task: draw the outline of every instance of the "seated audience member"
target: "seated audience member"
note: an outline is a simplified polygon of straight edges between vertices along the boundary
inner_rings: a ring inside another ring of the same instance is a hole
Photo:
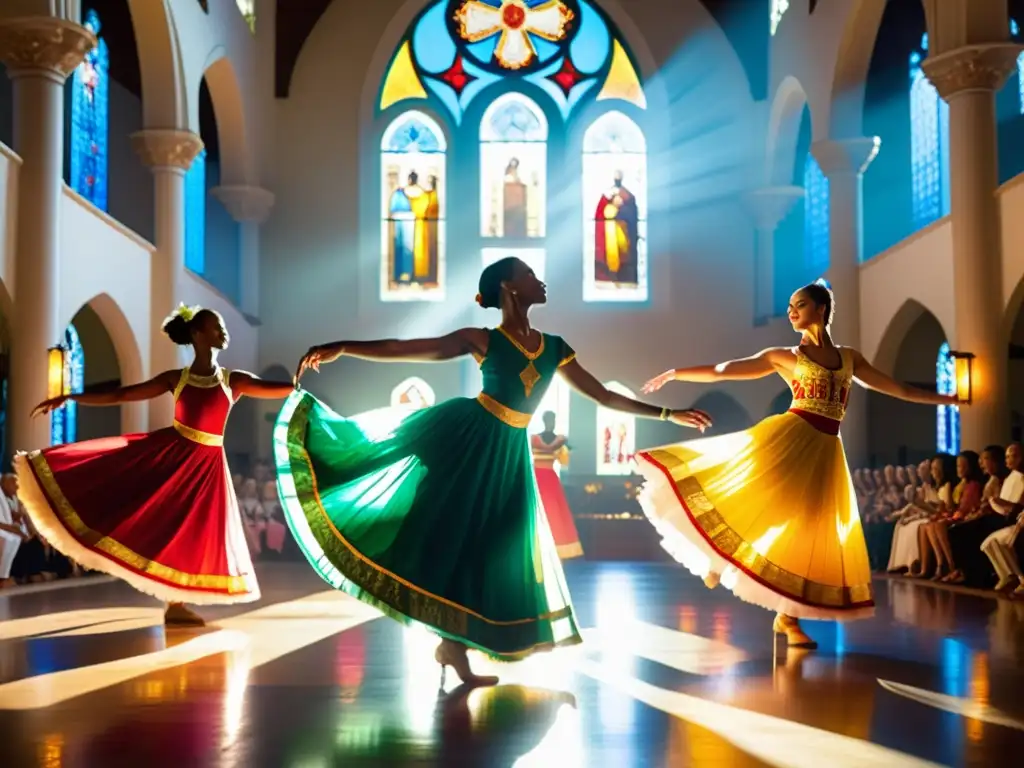
[[[1006,449],[1006,466],[1011,471],[1003,482],[999,496],[990,501],[991,509],[1006,520],[1007,525],[990,534],[981,545],[981,550],[989,559],[998,577],[996,589],[1000,591],[1013,590],[1015,595],[1024,596],[1024,577],[1014,547],[1024,523],[1024,513],[1021,502],[1024,495],[1024,465],[1021,444],[1013,443]]]
[[[0,588],[11,586],[15,583],[11,571],[17,553],[23,541],[28,538],[19,520],[16,522],[6,495],[0,493]]]
[[[948,534],[949,526],[969,519],[978,512],[981,507],[984,476],[981,469],[980,456],[975,451],[965,450],[960,453],[956,460],[956,470],[959,481],[952,491],[952,508],[935,517],[921,528],[924,534],[921,551],[921,574],[926,576],[932,554],[936,562],[935,573],[930,577],[934,581],[949,581],[956,573],[953,556]],[[962,583],[963,575],[959,574],[958,578]]]
[[[266,515],[258,494],[258,487],[255,479],[247,478],[242,482],[238,502],[249,548],[254,557],[258,557],[262,551],[262,542],[266,521]]]
[[[262,503],[266,522],[264,532],[265,543],[264,552],[272,552],[279,557],[283,554],[288,532],[279,500],[276,481],[270,480],[264,482],[262,486]]]
[[[922,478],[923,484],[915,499],[894,516],[899,520],[894,530],[887,571],[891,573],[906,573],[920,576],[923,572],[921,566],[921,526],[952,508],[952,480],[955,476],[955,458],[948,454],[937,454],[927,465],[927,476]]]
[[[18,583],[35,583],[55,580],[65,568],[63,563],[53,556],[53,550],[46,544],[38,533],[24,509],[23,505],[18,496],[18,480],[16,474],[10,473],[0,477],[0,490],[4,498],[4,503],[11,514],[14,524],[18,526],[22,532],[23,539],[12,562],[11,575]]]

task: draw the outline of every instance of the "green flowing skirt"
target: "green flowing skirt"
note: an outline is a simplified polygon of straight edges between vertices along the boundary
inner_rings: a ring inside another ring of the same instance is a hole
[[[296,391],[284,403],[273,434],[280,497],[291,532],[312,566],[329,584],[406,624],[422,624],[440,635],[466,644],[498,660],[515,661],[533,652],[581,642],[561,564],[537,492],[526,430],[505,425],[473,399],[457,398],[420,411],[383,409],[346,420],[307,392]]]

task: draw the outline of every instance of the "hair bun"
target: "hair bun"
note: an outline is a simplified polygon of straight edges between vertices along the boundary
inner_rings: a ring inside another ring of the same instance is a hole
[[[477,293],[475,297],[475,299],[476,303],[482,307],[484,306],[483,302],[483,298],[481,294]]]

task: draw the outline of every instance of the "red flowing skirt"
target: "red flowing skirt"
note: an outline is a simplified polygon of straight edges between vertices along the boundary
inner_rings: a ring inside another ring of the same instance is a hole
[[[152,433],[110,437],[59,446],[16,456],[15,461],[23,501],[34,524],[48,542],[80,565],[119,577],[136,588],[166,601],[199,604],[246,602],[260,597],[223,448],[195,443],[169,427]]]
[[[536,479],[541,499],[559,555],[563,560],[583,556],[583,551],[575,524],[560,479],[553,468],[535,467]]]

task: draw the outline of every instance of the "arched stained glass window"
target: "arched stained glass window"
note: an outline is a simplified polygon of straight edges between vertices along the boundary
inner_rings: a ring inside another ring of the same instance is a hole
[[[381,299],[385,301],[418,300],[442,300],[444,296],[446,142],[444,134],[435,121],[422,112],[409,111],[396,118],[385,131],[381,141],[382,249]]]
[[[1017,72],[1018,94],[1019,110],[1020,114],[1024,114],[1024,51],[1017,57]],[[1010,30],[1011,38],[1018,43],[1024,41],[1019,24],[1015,19],[1010,19]]]
[[[206,163],[207,153],[204,147],[195,158],[186,173],[185,188],[185,211],[186,215],[185,230],[185,267],[199,276],[205,273],[206,179]]]
[[[583,153],[584,301],[645,301],[648,297],[647,252],[647,155],[645,138],[639,126],[622,112],[614,111],[603,114],[588,127],[583,140]]]
[[[909,59],[911,125],[911,174],[913,221],[915,228],[921,228],[949,213],[949,109],[945,101],[940,98],[936,89],[924,74],[921,65],[928,52],[928,35],[924,34],[920,47],[912,52]]]
[[[481,235],[485,237],[502,237],[516,239],[543,237],[545,233],[545,204],[547,183],[547,149],[548,127],[546,118],[535,102],[518,93],[508,93],[492,102],[484,114],[480,125]]]
[[[804,178],[804,204],[805,208],[804,227],[804,263],[810,274],[810,279],[816,279],[827,271],[830,261],[830,234],[829,219],[830,215],[829,192],[829,182],[812,154],[808,153],[805,161]]]
[[[84,23],[98,38],[98,44],[88,52],[74,73],[72,83],[70,168],[69,176],[72,189],[100,209],[106,211],[108,202],[109,64],[109,52],[105,39],[100,35],[101,23],[96,10],[88,10]]]
[[[598,406],[596,419],[597,431],[597,475],[627,475],[632,473],[632,459],[635,452],[636,434],[636,420],[634,416]],[[633,392],[621,384],[613,381],[605,384],[607,390],[632,398],[637,397]]]
[[[590,0],[435,0],[417,17],[397,47],[381,89],[379,108],[383,111],[402,101],[437,99],[458,125],[470,103],[489,86],[507,79],[523,79],[547,93],[564,117],[569,115],[588,95],[597,100],[621,100],[646,109],[646,98],[636,64],[604,13]]]
[[[960,416],[958,406],[950,405],[939,405],[937,409],[937,451],[957,455],[960,450]],[[939,349],[936,366],[936,389],[939,394],[951,395],[956,394],[955,362],[950,353],[949,343],[944,342]]]
[[[77,330],[73,324],[69,324],[65,332],[64,344],[65,350],[65,391],[69,393],[78,393],[84,390],[84,351]],[[51,444],[57,445],[75,442],[77,434],[77,402],[68,401],[61,407],[51,413]]]

